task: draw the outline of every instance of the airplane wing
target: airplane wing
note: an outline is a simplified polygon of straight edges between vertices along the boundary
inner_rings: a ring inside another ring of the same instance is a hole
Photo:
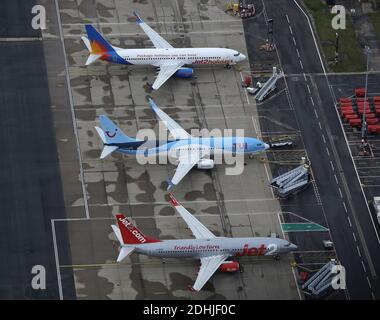
[[[161,48],[165,49],[166,48],[174,48],[169,43],[156,32],[141,19],[139,15],[135,12],[133,12],[134,16],[136,17],[136,21],[146,34],[156,48]]]
[[[184,64],[183,62],[178,62],[176,63],[169,60],[164,60],[163,62],[156,65],[160,69],[155,81],[152,86],[153,89],[156,90],[160,88],[177,70],[181,68]]]
[[[185,221],[189,227],[196,238],[201,239],[208,239],[215,238],[215,235],[205,226],[186,209],[177,201],[171,193],[169,195],[171,203]]]
[[[184,130],[180,125],[159,108],[151,98],[149,98],[149,102],[153,110],[158,116],[168,129],[172,135],[176,140],[180,140],[187,139],[191,138],[191,135]]]
[[[229,255],[216,255],[218,256],[213,256],[202,258],[201,259],[201,266],[199,271],[198,276],[193,286],[194,291],[200,291],[205,284],[211,277],[228,256]]]
[[[179,157],[179,163],[173,177],[169,183],[168,190],[169,190],[174,186],[178,184],[184,177],[202,158],[206,156],[206,155],[203,151],[203,153],[196,150],[193,151],[185,151],[184,150],[185,154]],[[195,150],[197,146],[198,145],[191,145],[191,147],[195,147]]]

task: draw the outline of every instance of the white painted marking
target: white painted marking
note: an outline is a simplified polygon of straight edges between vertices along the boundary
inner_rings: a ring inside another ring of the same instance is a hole
[[[290,20],[287,14],[286,16],[287,21],[290,25]]]
[[[297,47],[296,49],[297,55],[300,60],[300,53]],[[305,80],[306,80],[306,79],[305,78]]]
[[[310,86],[307,84],[307,88],[310,95],[311,93]]]
[[[316,118],[318,119],[319,118],[317,113],[316,109],[314,109],[314,113]]]
[[[264,166],[268,180],[269,183],[271,181],[268,169],[266,164],[264,162]],[[275,197],[274,193],[273,188],[268,188],[270,189],[272,194],[272,198],[275,199]]]
[[[370,288],[372,289],[372,287],[369,279],[367,275],[366,279],[367,277],[367,281]]]
[[[325,75],[326,75],[326,70],[324,66],[322,57],[320,53],[319,48],[317,44],[316,38],[314,34],[314,31],[311,24],[310,20],[308,16],[302,8],[298,3],[296,0],[293,0],[294,2],[298,7],[304,15],[306,18],[308,22],[309,26],[317,51],[320,61],[321,65]]]
[[[247,92],[247,91],[244,87],[243,90],[244,90],[247,102],[247,104],[250,104],[249,98]],[[240,72],[242,82],[244,80],[243,77],[242,72]]]
[[[328,148],[326,146],[326,151],[328,156],[330,157],[330,153]]]
[[[258,128],[257,124],[254,117],[253,116],[251,117],[254,129],[256,135],[259,135],[260,133],[259,129]]]
[[[353,232],[352,234],[355,242],[357,242],[357,239],[355,233]]]
[[[297,47],[297,44],[295,39],[293,35],[293,39],[292,37],[294,45]]]
[[[362,257],[361,254],[359,247],[357,245],[356,249],[357,247],[358,254],[361,258]]]
[[[334,165],[333,164],[331,160],[330,161],[330,165],[333,171],[335,171]]]
[[[326,144],[326,140],[324,134],[322,134],[322,137],[325,144]]]
[[[228,23],[235,23],[238,21],[235,19],[211,19],[209,20],[193,20],[185,22],[183,23],[186,24],[191,24],[198,23],[202,24],[213,23],[221,23],[219,22]],[[109,26],[116,25],[114,26],[123,25],[136,25],[135,21],[131,22],[97,22],[96,24],[100,26]],[[170,25],[174,25],[172,24],[178,25],[178,21],[165,21],[165,23],[152,21],[148,21],[150,26],[155,25],[163,25],[161,24]],[[63,24],[61,25],[67,27],[72,26],[83,26],[87,23],[69,23],[67,24]],[[160,34],[162,33],[161,31]]]
[[[305,73],[303,73],[304,79],[306,82],[307,80],[307,78]]]
[[[341,190],[339,186],[339,190],[338,188],[340,195],[340,196],[343,200],[343,195]]]
[[[364,272],[367,273],[365,266],[363,261],[361,261]]]
[[[60,300],[63,300],[63,292],[62,287],[60,270],[59,265],[59,258],[56,240],[56,235],[55,230],[54,221],[52,218],[51,222],[52,234],[54,251],[56,268],[57,278],[59,293]]]
[[[322,130],[321,122],[318,122],[319,128]]]
[[[312,96],[310,96],[311,101],[313,106],[315,106],[314,100]]]
[[[286,239],[286,237],[282,227],[282,223],[280,217],[280,213],[278,213],[277,216],[280,227],[281,228],[282,236],[283,239]]]
[[[289,24],[289,28],[291,35],[293,35],[293,31],[291,26]]]
[[[351,228],[352,228],[352,224],[349,216],[347,216],[348,221]],[[346,208],[345,205],[344,201],[343,203],[345,208]],[[347,210],[346,211],[347,213]]]
[[[301,60],[299,60],[299,61],[302,71],[304,68]]]
[[[298,287],[298,283],[295,273],[294,269],[292,266],[292,271],[296,287],[297,287],[298,297],[299,295],[299,300],[302,300],[302,296],[300,292],[299,285]]]
[[[85,208],[86,218],[90,218],[86,191],[84,173],[83,167],[82,154],[80,148],[78,131],[75,116],[74,105],[71,86],[70,81],[69,71],[65,46],[60,15],[58,0],[55,0],[56,14],[59,27],[59,31],[62,48],[64,57],[65,69],[65,75],[67,86],[69,97],[72,121],[76,142],[76,148],[79,162],[80,166],[80,177],[82,188],[83,199]]]
[[[186,33],[187,34],[198,34],[205,35],[209,34],[213,35],[217,34],[224,35],[228,34],[229,35],[239,34],[239,35],[243,32],[239,29],[235,29],[234,31],[231,27],[230,29],[217,30],[213,29],[214,30],[191,31]],[[104,34],[104,36],[108,38],[123,37],[127,37],[141,35],[141,36],[146,35],[144,32],[121,32],[119,33],[112,33]],[[64,36],[67,39],[78,39],[82,36],[87,36],[87,34],[83,32],[84,33],[76,34],[69,34],[65,33]],[[160,32],[160,35],[183,35],[183,32],[174,32],[176,31],[171,32],[167,32],[163,31],[164,32]]]
[[[339,184],[336,174],[334,174],[335,180],[338,185],[339,185]]]

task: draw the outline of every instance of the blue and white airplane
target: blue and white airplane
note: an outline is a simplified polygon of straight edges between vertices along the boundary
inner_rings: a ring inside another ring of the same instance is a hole
[[[246,59],[245,55],[235,50],[224,48],[175,48],[171,45],[156,32],[151,28],[134,12],[136,21],[147,35],[153,44],[155,48],[139,49],[124,49],[112,45],[99,34],[93,26],[89,25],[85,25],[88,38],[81,37],[90,53],[85,65],[89,65],[99,59],[111,62],[127,65],[151,65],[160,69],[155,81],[151,87],[155,90],[159,89],[173,74],[179,78],[189,78],[193,77],[194,71],[187,65],[214,65],[216,64],[229,66]]]
[[[172,163],[177,164],[177,168],[173,177],[169,183],[168,190],[179,183],[188,172],[195,166],[199,169],[212,169],[214,166],[214,160],[210,159],[210,156],[220,155],[253,154],[263,152],[269,148],[269,145],[255,138],[247,137],[193,137],[157,106],[153,100],[149,98],[149,103],[154,111],[165,125],[175,140],[164,141],[166,142],[137,140],[129,137],[119,128],[105,115],[100,115],[100,120],[101,128],[95,127],[104,144],[104,147],[100,157],[102,159],[116,151],[126,154],[135,155],[142,155],[147,158],[166,157]]]

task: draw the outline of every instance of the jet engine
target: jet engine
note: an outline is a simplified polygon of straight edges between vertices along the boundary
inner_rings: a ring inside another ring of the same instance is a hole
[[[227,272],[229,273],[236,272],[240,270],[240,266],[239,262],[235,261],[225,261],[219,266],[219,270],[223,272]]]
[[[214,161],[211,159],[201,159],[197,164],[197,168],[200,169],[213,169],[214,165]]]
[[[174,76],[178,78],[192,78],[194,74],[193,68],[183,67],[181,68],[175,72]]]

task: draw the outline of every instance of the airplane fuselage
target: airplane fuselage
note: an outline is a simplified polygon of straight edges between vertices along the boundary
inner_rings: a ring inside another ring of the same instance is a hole
[[[245,59],[247,57],[235,50],[223,48],[179,48],[157,49],[153,48],[151,49],[115,49],[116,55],[109,54],[101,58],[101,59],[117,63],[136,65],[159,65],[162,61],[181,62],[186,65],[212,65],[216,64],[223,65],[232,65]]]
[[[284,239],[259,237],[251,238],[232,238],[219,237],[210,239],[189,239],[165,240],[160,242],[131,245],[126,245],[135,247],[135,252],[146,255],[165,258],[200,258],[210,256],[222,255],[239,256],[267,256],[283,254],[295,250],[295,246]]]
[[[175,159],[186,153],[190,153],[193,151],[203,152],[211,155],[240,154],[253,154],[265,151],[269,146],[256,138],[244,137],[222,137],[198,138],[195,137],[188,139],[164,142],[161,145],[159,141],[138,141],[119,144],[109,144],[119,146],[118,151],[127,154],[143,154],[146,156],[166,156]]]

